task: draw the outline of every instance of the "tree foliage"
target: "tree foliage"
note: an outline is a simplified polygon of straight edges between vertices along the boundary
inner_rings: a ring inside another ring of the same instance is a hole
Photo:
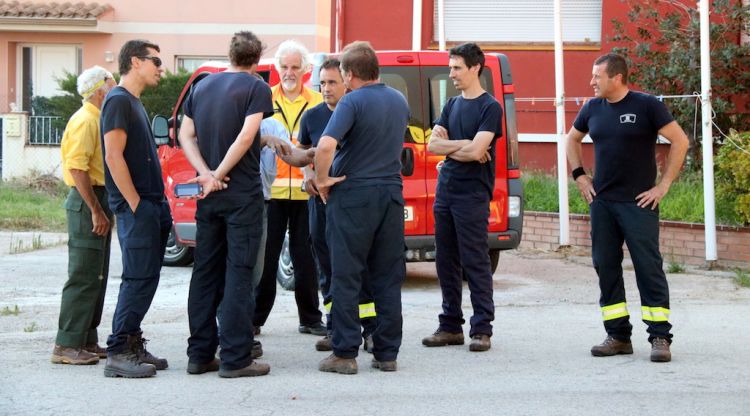
[[[77,92],[77,75],[66,72],[64,76],[57,80],[59,87],[63,94],[48,98],[42,97],[34,97],[32,101],[35,115],[51,115],[61,117],[56,127],[64,128],[72,114],[81,107],[82,98]],[[148,114],[150,119],[158,114],[167,116],[171,115],[173,108],[184,86],[187,82],[191,74],[186,71],[182,70],[176,73],[166,72],[162,75],[159,85],[155,88],[147,88],[140,97]],[[114,74],[115,80],[119,82],[119,74]]]
[[[701,92],[700,67],[700,35],[699,12],[694,1],[680,0],[621,0],[631,8],[628,14],[631,26],[613,18],[614,34],[609,40],[619,45],[612,50],[625,56],[631,68],[631,81],[645,91],[659,95],[688,95]],[[710,7],[712,16],[710,27],[712,106],[715,116],[714,121],[723,132],[733,128],[741,131],[750,130],[750,102],[747,97],[750,87],[750,45],[740,45],[740,37],[743,30],[747,31],[750,24],[750,6],[742,6],[739,0],[712,0]],[[700,124],[699,103],[695,98],[665,100],[676,119],[686,132],[691,141],[691,151],[688,156],[688,166],[694,166],[700,160],[697,139]]]
[[[731,200],[736,215],[746,224],[750,224],[750,132],[739,133],[731,129],[728,142],[723,145],[719,151],[716,160],[717,194]]]

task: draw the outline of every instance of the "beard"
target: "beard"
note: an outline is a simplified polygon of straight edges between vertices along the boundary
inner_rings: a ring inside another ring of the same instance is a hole
[[[297,81],[287,80],[286,81],[282,81],[282,87],[283,87],[285,91],[294,91],[297,89],[298,83]]]

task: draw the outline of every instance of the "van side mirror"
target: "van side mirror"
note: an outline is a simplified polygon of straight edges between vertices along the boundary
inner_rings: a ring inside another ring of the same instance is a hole
[[[158,146],[169,144],[170,140],[169,133],[169,125],[168,120],[165,116],[156,115],[152,121],[152,129],[154,136],[157,147]]]

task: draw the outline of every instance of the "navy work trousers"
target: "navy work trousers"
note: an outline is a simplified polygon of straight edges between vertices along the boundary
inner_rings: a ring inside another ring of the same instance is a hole
[[[331,267],[330,254],[325,234],[326,232],[326,206],[319,197],[311,197],[308,201],[308,206],[310,222],[310,234],[313,252],[318,267],[319,281],[321,293],[323,297],[324,306],[327,312],[326,317],[326,326],[329,333],[332,333],[332,320],[330,312],[333,299],[330,288],[331,286]],[[366,275],[363,279],[362,290],[360,294],[360,309],[365,305],[373,304],[372,291],[369,284],[369,280]],[[362,317],[364,311],[360,310],[360,317],[364,337],[373,334],[375,327],[375,317]]]
[[[633,264],[641,300],[644,322],[648,325],[649,341],[658,336],[671,341],[671,325],[667,320],[669,313],[669,291],[659,247],[659,211],[638,207],[636,202],[607,201],[596,198],[590,205],[592,249],[593,264],[598,275],[601,293],[600,302],[603,311],[604,325],[607,333],[617,339],[625,341],[630,339],[632,330],[625,303],[626,299],[623,277],[623,241],[627,244]],[[610,315],[615,319],[608,319],[607,307],[621,305],[622,314]]]
[[[494,318],[493,288],[491,264],[488,252],[487,232],[489,213],[489,194],[484,190],[471,191],[456,185],[447,185],[439,182],[434,203],[436,255],[436,267],[443,299],[442,306],[443,311],[439,316],[439,329],[446,332],[456,333],[461,332],[464,321],[461,305],[463,276],[468,282],[473,313],[470,322],[470,337],[477,334],[492,335],[492,322]]]
[[[401,185],[386,185],[350,187],[344,182],[332,188],[326,210],[326,235],[330,253],[332,273],[331,283],[333,331],[332,344],[335,355],[344,358],[356,358],[361,341],[359,313],[360,294],[365,277],[369,279],[377,313],[377,325],[373,335],[374,346],[373,350],[374,358],[380,361],[396,360],[401,345],[403,324],[401,298],[401,289],[405,276],[404,237],[404,203]]]
[[[118,239],[121,247],[123,268],[118,298],[113,318],[113,330],[107,341],[108,346],[107,350],[111,353],[120,353],[126,349],[127,337],[142,333],[140,325],[151,304],[158,285],[163,258],[172,221],[169,207],[166,201],[155,201],[142,198],[135,211],[131,211],[127,203],[122,202],[115,209]]]
[[[257,287],[255,314],[253,320],[255,326],[259,327],[264,325],[272,309],[275,300],[277,284],[276,278],[279,258],[287,229],[289,229],[289,249],[294,269],[295,283],[295,298],[297,305],[300,325],[315,325],[321,322],[322,315],[319,309],[318,282],[315,265],[309,241],[308,212],[306,200],[293,200],[271,199],[268,206],[266,252],[262,277]]]
[[[253,339],[252,316],[254,309],[253,276],[262,233],[262,217],[264,206],[262,194],[250,196],[223,196],[198,201],[196,216],[197,230],[193,272],[190,284],[188,303],[188,311],[190,334],[187,351],[190,362],[205,364],[214,359],[218,345],[221,345],[220,359],[222,367],[231,370],[243,368],[252,363],[251,352]],[[218,315],[220,331],[217,326],[217,311],[220,306],[222,312]]]

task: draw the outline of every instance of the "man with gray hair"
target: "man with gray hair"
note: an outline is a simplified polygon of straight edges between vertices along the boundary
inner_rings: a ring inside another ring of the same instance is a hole
[[[277,174],[271,189],[271,198],[268,208],[268,218],[266,251],[263,274],[257,289],[254,325],[256,333],[260,333],[260,327],[264,325],[273,306],[276,294],[278,262],[287,229],[289,229],[289,248],[294,268],[295,282],[295,295],[299,317],[299,332],[323,336],[327,332],[321,321],[322,317],[319,306],[317,273],[309,242],[308,206],[307,206],[308,194],[302,190],[303,174],[300,169],[290,166],[281,159],[277,159]],[[283,124],[293,144],[297,144],[297,136],[303,112],[322,102],[321,94],[303,85],[303,76],[310,68],[307,49],[301,43],[290,40],[281,43],[275,55],[275,62],[280,78],[280,83],[272,88],[272,98],[274,110],[274,118]]]
[[[63,288],[57,336],[51,359],[54,364],[96,364],[100,358],[106,358],[106,350],[98,345],[97,328],[100,324],[109,268],[112,216],[107,200],[107,193],[104,187],[104,170],[99,128],[100,109],[108,92],[116,85],[112,74],[101,67],[95,66],[82,72],[77,79],[77,91],[83,98],[83,105],[70,119],[63,134],[61,149],[64,183],[71,187],[65,203],[68,228],[68,279]]]

